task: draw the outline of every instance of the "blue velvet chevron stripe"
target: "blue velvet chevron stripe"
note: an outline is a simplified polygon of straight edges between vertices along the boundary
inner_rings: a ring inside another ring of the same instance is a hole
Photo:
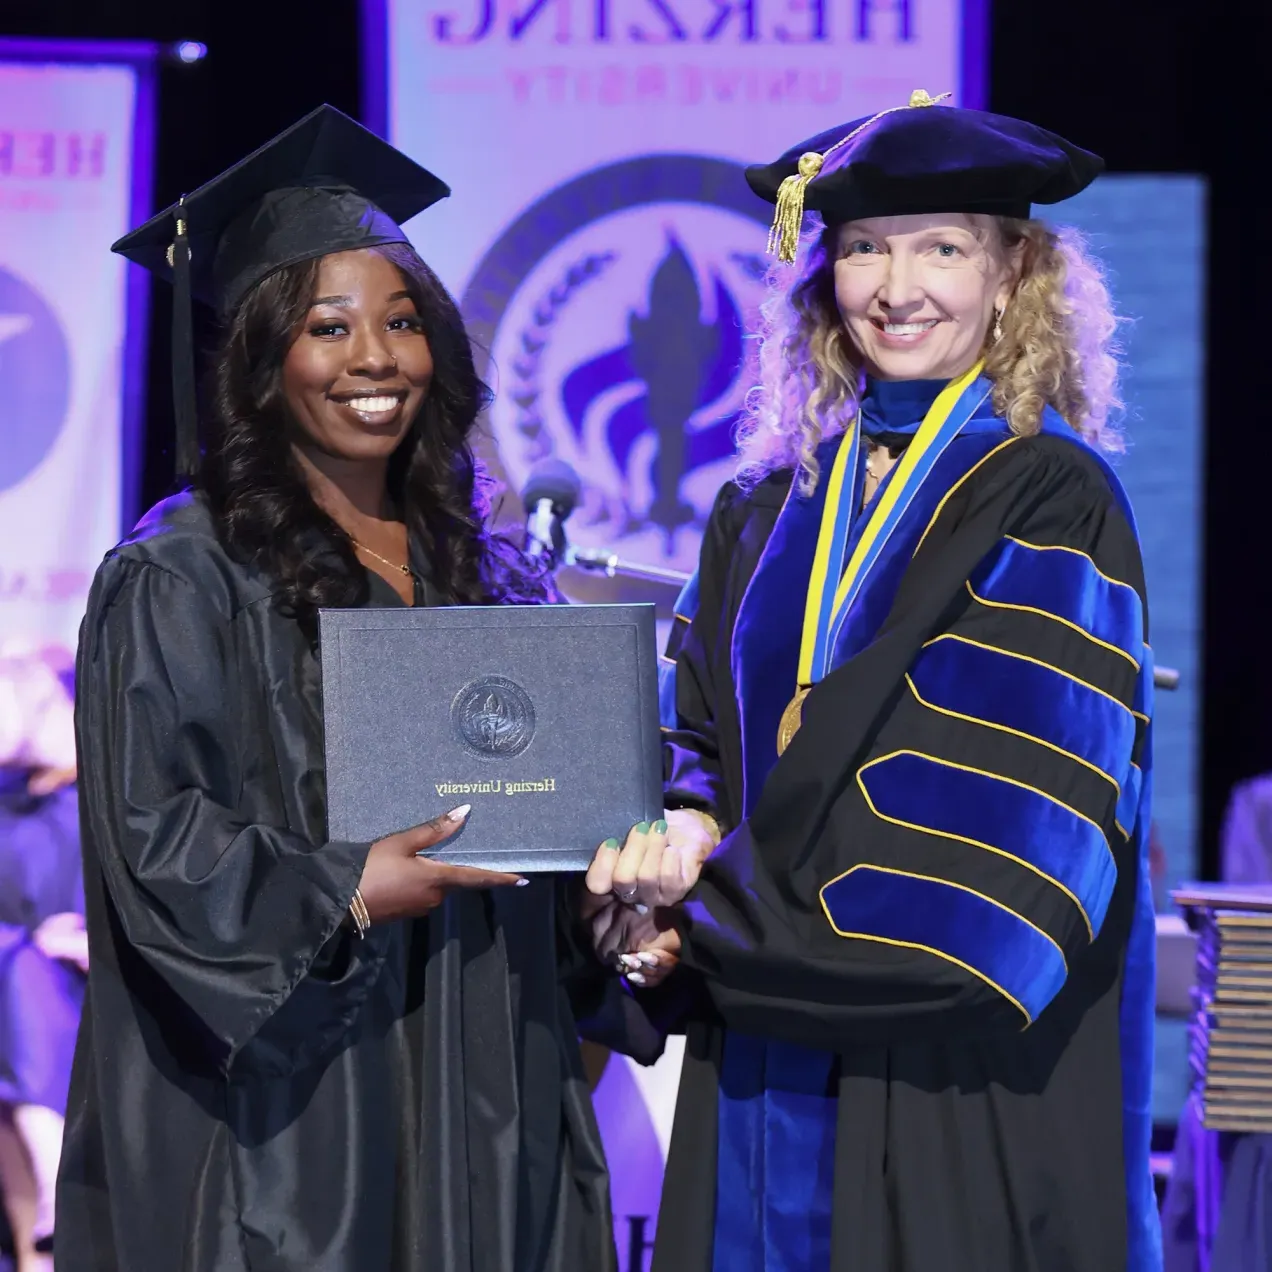
[[[1128,775],[1136,732],[1135,717],[1124,704],[1097,688],[1037,660],[955,636],[943,636],[929,643],[921,652],[911,672],[911,686],[921,702],[938,711],[1032,739],[1072,757],[1101,773],[1120,791]]]
[[[1055,619],[1130,660],[1138,670],[1143,655],[1143,607],[1133,587],[1103,575],[1087,554],[1065,547],[1044,547],[1005,537],[970,577],[968,587],[974,597],[986,605],[1024,610]]]
[[[1038,873],[1070,897],[1081,912],[1092,940],[1101,928],[1116,881],[1116,865],[1103,832],[1094,822],[1043,792],[999,776],[906,750],[874,760],[862,768],[857,778],[872,812],[888,822],[959,841],[1011,858]]]
[[[1020,1009],[1027,1026],[1059,992],[1068,972],[1061,948],[1037,926],[998,903],[967,888],[938,879],[862,864],[822,886],[822,906],[834,930],[842,936],[926,951],[960,967],[987,983]]]

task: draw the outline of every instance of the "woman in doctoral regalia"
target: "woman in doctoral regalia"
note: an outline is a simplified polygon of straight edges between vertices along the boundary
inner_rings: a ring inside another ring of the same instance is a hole
[[[654,1272],[1147,1272],[1160,1264],[1160,1240],[1148,1165],[1154,932],[1146,857],[1151,667],[1140,551],[1127,498],[1102,455],[1117,394],[1109,296],[1079,243],[1031,218],[1031,206],[1074,196],[1101,170],[1097,158],[1023,121],[943,106],[916,92],[909,105],[832,130],[747,173],[752,189],[777,204],[772,247],[792,261],[805,207],[823,221],[801,271],[767,306],[760,397],[741,446],[739,477],[721,491],[704,537],[695,612],[677,625],[676,716],[666,740],[668,821],[598,851],[588,884],[633,903],[623,922],[597,922],[601,950],[619,953],[638,987],[674,974],[703,991],[692,1017],[658,1228]],[[679,901],[674,928],[652,938],[637,908]]]
[[[120,253],[176,280],[178,320],[189,321],[189,293],[216,304],[223,320],[206,456],[194,466],[188,330],[176,329],[178,427],[195,488],[159,504],[101,566],[92,588],[78,657],[78,717],[90,980],[72,1081],[58,1201],[57,1265],[80,1272],[535,1272],[615,1266],[607,1181],[560,970],[554,882],[447,866],[415,856],[464,824],[466,808],[374,844],[330,842],[325,834],[320,668],[315,649],[317,608],[520,602],[542,600],[545,586],[511,546],[491,535],[470,438],[485,397],[456,305],[398,226],[448,192],[440,181],[339,113],[324,107],[115,246]]]

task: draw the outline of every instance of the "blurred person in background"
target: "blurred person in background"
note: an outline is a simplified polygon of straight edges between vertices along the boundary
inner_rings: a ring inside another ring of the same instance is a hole
[[[12,645],[0,648],[0,1188],[14,1241],[18,1272],[38,1272],[51,1267],[55,1190],[72,1056],[81,1008],[87,960],[77,808],[73,705],[56,652]]]
[[[1272,773],[1262,773],[1236,783],[1232,789],[1225,812],[1220,839],[1221,878],[1227,883],[1272,883]]]

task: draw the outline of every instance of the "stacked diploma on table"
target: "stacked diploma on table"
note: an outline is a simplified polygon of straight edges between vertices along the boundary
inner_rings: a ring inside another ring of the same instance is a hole
[[[1262,885],[1191,884],[1171,893],[1196,935],[1196,978],[1190,1034],[1190,1061],[1195,1087],[1201,1094],[1205,1126],[1212,1130],[1272,1133],[1272,886]]]

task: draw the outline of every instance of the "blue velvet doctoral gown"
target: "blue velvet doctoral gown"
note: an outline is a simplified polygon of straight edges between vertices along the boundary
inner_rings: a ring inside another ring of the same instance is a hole
[[[1108,466],[1050,411],[1037,438],[1016,438],[985,401],[946,449],[900,515],[834,643],[830,674],[806,701],[803,728],[779,762],[777,724],[794,687],[807,584],[838,437],[819,449],[823,479],[807,499],[776,477],[745,497],[726,487],[674,630],[676,712],[668,721],[668,803],[709,808],[731,829],[687,907],[684,960],[699,971],[711,1006],[693,1023],[659,1229],[655,1272],[927,1272],[927,1268],[1152,1272],[1161,1258],[1148,1161],[1154,930],[1146,860],[1151,666],[1142,573],[1129,503]],[[872,384],[863,405],[863,431],[903,448],[943,383]],[[850,544],[864,531],[859,472],[850,503]],[[716,1165],[709,1197],[699,1184],[706,1159]]]

